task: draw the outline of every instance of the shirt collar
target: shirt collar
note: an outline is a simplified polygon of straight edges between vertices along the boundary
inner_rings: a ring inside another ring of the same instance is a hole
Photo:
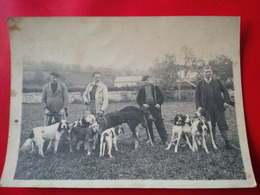
[[[92,82],[92,85],[96,85],[99,86],[100,82],[100,80],[98,83]]]
[[[210,83],[212,81],[212,77],[211,77],[208,79],[207,80],[204,76],[204,80],[208,83]]]

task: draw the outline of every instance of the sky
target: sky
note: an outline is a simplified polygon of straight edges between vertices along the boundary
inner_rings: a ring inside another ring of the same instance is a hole
[[[112,67],[120,69],[134,69],[146,70],[153,65],[156,58],[160,59],[167,53],[175,54],[178,63],[183,63],[183,56],[181,52],[181,47],[187,47],[193,50],[194,54],[207,62],[216,56],[224,54],[236,61],[239,54],[239,17],[33,17],[25,18],[13,18],[9,19],[9,24],[11,43],[11,51],[13,56],[21,61],[34,61],[38,62],[45,61],[53,62],[63,64],[78,64],[83,66],[90,65],[98,67]]]

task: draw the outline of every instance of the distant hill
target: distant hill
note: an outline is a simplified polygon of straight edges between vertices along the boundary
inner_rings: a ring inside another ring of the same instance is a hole
[[[136,71],[132,71],[128,69],[124,69],[120,70],[109,67],[101,67],[97,68],[93,66],[89,65],[84,66],[76,65],[64,65],[56,63],[50,62],[36,62],[28,61],[24,63],[23,80],[23,89],[37,89],[42,88],[43,85],[49,82],[49,73],[52,71],[57,71],[61,75],[60,80],[66,84],[68,88],[82,88],[86,87],[86,85],[92,81],[92,73],[96,71],[100,71],[103,76],[102,81],[109,87],[114,87],[114,81],[117,76],[126,76],[147,74],[147,72]]]

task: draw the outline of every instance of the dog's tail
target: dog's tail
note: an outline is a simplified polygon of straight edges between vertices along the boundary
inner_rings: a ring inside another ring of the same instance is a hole
[[[32,144],[32,139],[34,136],[34,132],[32,131],[30,135],[26,140],[24,144],[21,146],[20,151],[23,151],[29,148]]]
[[[28,149],[32,144],[32,139],[30,138],[28,138],[22,146],[21,145],[20,151],[23,151]]]

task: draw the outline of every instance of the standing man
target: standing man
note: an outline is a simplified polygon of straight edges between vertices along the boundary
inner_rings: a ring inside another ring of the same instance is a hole
[[[54,114],[58,119],[59,121],[63,119],[67,119],[67,111],[69,99],[69,97],[66,85],[63,83],[59,82],[59,78],[60,76],[59,74],[55,72],[51,72],[50,75],[51,82],[45,85],[44,84],[42,95],[42,103],[44,111],[44,121],[45,125],[49,125],[50,116]],[[57,122],[59,122],[58,121],[54,121]]]
[[[230,138],[228,132],[228,128],[225,116],[225,109],[229,106],[231,98],[227,89],[219,79],[214,79],[213,76],[212,78],[213,74],[211,67],[207,66],[208,67],[204,67],[203,72],[204,78],[197,84],[195,94],[196,107],[198,110],[202,108],[204,108],[208,111],[211,118],[212,126],[212,130],[214,139],[215,141],[216,127],[216,123],[225,142],[227,148],[234,149],[239,149],[239,148],[235,146],[230,142]]]
[[[84,91],[83,97],[84,103],[86,107],[86,111],[87,111],[91,114],[93,114],[98,117],[102,117],[107,108],[108,104],[108,90],[106,85],[101,82],[102,74],[99,72],[95,72],[92,74],[93,80],[93,82],[89,84],[86,88],[85,93]]]
[[[139,106],[149,110],[153,118],[156,128],[161,138],[163,144],[166,146],[168,145],[167,139],[168,137],[164,124],[162,116],[161,107],[164,101],[164,98],[158,86],[154,85],[151,83],[149,75],[145,75],[142,77],[142,81],[144,82],[143,86],[139,89],[137,97],[137,102]],[[147,120],[149,132],[151,136],[152,141],[154,141],[153,126],[153,120]]]

